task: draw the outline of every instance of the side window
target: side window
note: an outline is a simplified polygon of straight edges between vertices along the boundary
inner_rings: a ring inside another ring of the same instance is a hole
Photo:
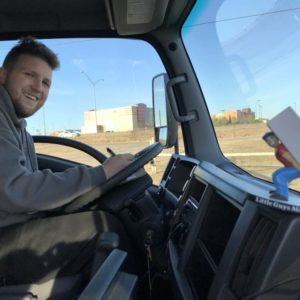
[[[142,41],[119,39],[54,39],[42,41],[58,55],[61,64],[60,69],[53,72],[52,84],[46,104],[35,115],[28,119],[28,131],[33,135],[50,135],[74,139],[90,145],[108,156],[107,146],[117,153],[135,153],[154,141],[152,98],[152,78],[156,75],[165,71],[159,56],[151,45]],[[78,151],[58,145],[48,144],[36,144],[37,153],[50,155],[89,165],[97,165],[97,161]],[[144,168],[152,175],[154,183],[159,183],[166,164],[171,154],[169,149],[167,152]],[[4,48],[9,49],[15,43],[7,42]]]
[[[182,33],[183,39],[203,92],[216,133],[220,147],[224,155],[235,164],[254,176],[267,180],[272,181],[272,173],[283,165],[274,157],[274,150],[266,144],[262,137],[270,129],[267,122],[289,106],[299,115],[299,87],[300,49],[299,12],[295,7],[297,1],[253,0],[250,6],[239,0],[225,0],[223,1],[208,1],[204,5],[201,0],[196,3],[184,26]],[[300,192],[300,179],[292,182],[290,186]]]

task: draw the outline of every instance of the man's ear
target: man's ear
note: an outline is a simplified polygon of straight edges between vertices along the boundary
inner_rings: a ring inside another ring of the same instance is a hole
[[[0,84],[4,84],[6,80],[7,76],[7,70],[3,67],[1,67],[0,70]]]

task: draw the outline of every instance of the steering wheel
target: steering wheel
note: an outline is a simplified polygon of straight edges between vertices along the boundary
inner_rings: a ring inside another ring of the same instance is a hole
[[[34,141],[34,143],[43,143],[50,144],[61,145],[73,148],[83,152],[89,155],[102,164],[107,158],[105,155],[98,150],[90,146],[79,141],[70,139],[68,138],[52,136],[47,136],[33,135],[32,137]]]
[[[73,212],[90,204],[96,199],[106,192],[122,182],[131,175],[140,169],[146,164],[159,154],[164,148],[162,144],[157,142],[148,146],[140,151],[134,155],[134,159],[129,165],[113,176],[100,186],[81,196],[80,196],[74,200],[64,208],[64,212],[68,213]]]

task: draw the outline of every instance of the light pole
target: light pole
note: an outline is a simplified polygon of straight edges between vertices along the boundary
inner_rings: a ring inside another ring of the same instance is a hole
[[[262,119],[262,105],[259,105],[259,114],[261,121]]]
[[[255,115],[256,113],[255,119],[259,119],[260,118],[259,113],[260,115],[260,106],[261,100],[256,100],[255,109]]]
[[[95,81],[92,80],[86,72],[82,71],[80,72],[85,75],[88,80],[92,85],[93,86],[94,102],[95,121],[96,129],[96,133],[98,133],[98,129],[97,125],[98,127],[97,116],[97,109],[96,92],[96,86],[100,81],[104,81],[105,80],[101,78]]]
[[[46,134],[46,127],[45,112],[45,105],[43,105],[42,108],[43,124],[43,132],[45,136]]]

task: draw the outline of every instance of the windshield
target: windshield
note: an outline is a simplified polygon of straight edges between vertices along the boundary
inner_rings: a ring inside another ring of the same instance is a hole
[[[27,120],[27,130],[33,135],[47,135],[75,139],[80,142],[90,145],[108,156],[107,147],[111,148],[115,153],[135,153],[154,142],[152,98],[152,78],[158,74],[164,73],[165,69],[159,56],[151,45],[143,41],[124,39],[94,38],[74,39],[59,39],[41,40],[58,55],[60,62],[60,68],[52,73],[52,82],[48,98],[44,106],[35,114]],[[36,152],[94,166],[100,164],[96,160],[80,151],[58,145],[48,144],[36,144]],[[145,167],[157,184],[162,176],[162,171],[171,153],[155,161],[162,163],[157,167],[152,164]],[[12,46],[16,45],[17,41],[1,41],[0,46],[0,56],[1,62]]]
[[[274,151],[261,137],[270,130],[267,122],[288,107],[299,114],[300,110],[300,87],[299,83],[300,57],[300,0],[255,0],[251,1],[231,0],[213,0],[211,1],[197,1],[190,16],[186,21],[182,31],[183,40],[193,65],[206,101],[220,147],[224,155],[234,163],[253,175],[270,181],[273,171],[282,165],[274,156]],[[300,191],[300,181],[292,181],[291,187]]]

